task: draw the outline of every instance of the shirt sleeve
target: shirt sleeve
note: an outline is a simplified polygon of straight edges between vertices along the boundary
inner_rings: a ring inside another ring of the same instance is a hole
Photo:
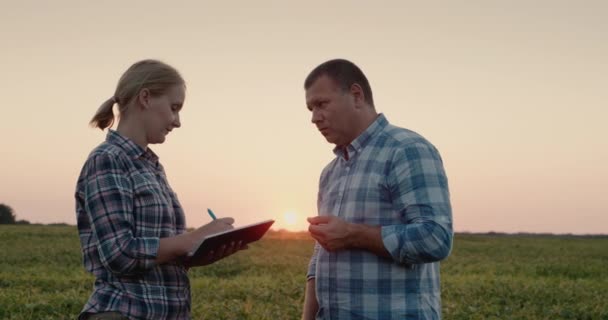
[[[95,244],[99,253],[101,262],[106,269],[118,275],[127,275],[140,273],[156,266],[156,259],[160,241],[159,237],[134,237],[133,212],[133,191],[131,182],[116,156],[106,153],[96,155],[89,159],[84,193],[85,197],[85,209],[90,220]]]
[[[315,241],[313,252],[309,263],[307,275],[307,281],[311,279],[316,277],[316,264],[318,260],[318,255],[321,247],[317,241]],[[322,195],[322,191],[321,193],[322,186],[327,178],[327,167],[325,167],[321,173],[319,180],[319,189],[317,195],[317,211],[320,215],[321,209],[321,204],[323,200]]]
[[[309,262],[307,276],[307,280],[309,280],[313,278],[316,278],[316,267],[318,252],[320,250],[320,246],[318,242],[315,241],[314,249],[313,253]]]
[[[381,230],[383,244],[395,261],[405,264],[427,263],[441,260],[447,257],[451,251],[453,235],[452,226],[452,216],[447,179],[439,153],[432,145],[423,143],[415,143],[398,150],[393,159],[392,167],[388,176],[388,182],[395,208],[399,210],[404,224],[385,226]]]

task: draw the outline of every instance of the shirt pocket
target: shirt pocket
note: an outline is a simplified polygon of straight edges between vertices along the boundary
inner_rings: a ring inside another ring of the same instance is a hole
[[[164,195],[160,184],[153,173],[144,172],[133,175],[134,197],[134,206],[139,208],[153,206],[161,206],[167,202]]]
[[[347,220],[354,223],[359,223],[371,225],[389,225],[399,221],[398,214],[394,212],[391,196],[391,193],[386,180],[382,174],[374,173],[364,173],[356,176],[351,182],[347,191],[349,200],[346,204],[345,212],[347,213]]]

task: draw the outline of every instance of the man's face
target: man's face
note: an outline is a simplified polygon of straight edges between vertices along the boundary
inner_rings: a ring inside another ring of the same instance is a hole
[[[343,91],[332,79],[327,76],[320,76],[306,91],[306,103],[308,108],[312,113],[312,121],[328,142],[341,146],[347,146],[355,137],[353,131],[354,127],[353,125],[356,115],[354,97],[347,91]]]

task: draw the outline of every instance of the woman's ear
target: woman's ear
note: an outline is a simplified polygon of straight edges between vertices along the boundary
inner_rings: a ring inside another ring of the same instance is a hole
[[[137,99],[138,103],[143,110],[148,109],[150,105],[150,99],[151,97],[149,89],[145,88],[142,88],[138,94]]]

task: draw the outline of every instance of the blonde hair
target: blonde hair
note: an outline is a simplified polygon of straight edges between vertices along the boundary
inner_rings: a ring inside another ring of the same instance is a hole
[[[148,89],[152,96],[158,96],[163,94],[172,87],[176,85],[185,85],[184,80],[176,69],[160,61],[147,59],[137,62],[127,69],[121,77],[117,85],[114,95],[101,105],[91,120],[89,125],[102,129],[111,127],[115,119],[113,109],[114,103],[118,104],[120,114],[125,112],[129,104],[139,93],[143,89]]]

